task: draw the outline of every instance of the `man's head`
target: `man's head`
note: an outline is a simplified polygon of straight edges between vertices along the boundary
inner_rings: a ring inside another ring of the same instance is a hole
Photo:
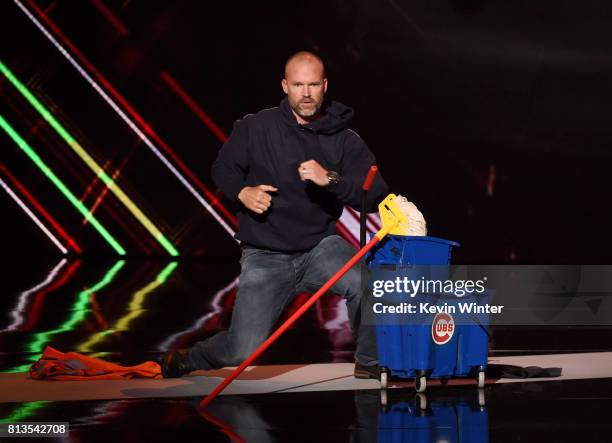
[[[321,59],[313,53],[302,51],[291,56],[287,61],[285,65],[285,77],[282,81],[282,87],[288,98],[289,104],[297,118],[299,123],[303,124],[318,118],[327,87],[324,65]]]

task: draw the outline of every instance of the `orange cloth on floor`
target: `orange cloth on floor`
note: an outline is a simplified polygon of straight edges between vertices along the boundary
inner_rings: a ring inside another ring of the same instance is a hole
[[[30,367],[29,372],[31,378],[42,380],[122,380],[136,378],[162,378],[160,364],[150,361],[134,366],[122,366],[80,354],[75,352],[63,353],[47,345],[39,360]]]

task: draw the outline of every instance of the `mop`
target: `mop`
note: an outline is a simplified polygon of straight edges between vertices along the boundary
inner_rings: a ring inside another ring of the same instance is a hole
[[[239,366],[228,376],[207,396],[200,402],[200,408],[204,409],[219,394],[266,350],[321,297],[350,269],[370,250],[389,233],[394,233],[395,229],[403,233],[407,228],[407,218],[401,210],[395,200],[397,198],[395,194],[389,194],[379,205],[379,211],[382,221],[382,227],[371,239],[367,244],[363,247],[330,279],[314,294],[288,319],[265,341]],[[370,184],[374,177],[375,172],[368,175]]]

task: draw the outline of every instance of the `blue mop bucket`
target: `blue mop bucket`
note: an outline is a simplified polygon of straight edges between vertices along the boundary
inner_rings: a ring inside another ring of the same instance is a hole
[[[484,369],[487,360],[488,338],[487,331],[488,319],[478,319],[478,324],[468,324],[471,320],[460,318],[450,340],[442,344],[433,342],[432,333],[434,313],[416,313],[411,315],[410,324],[405,324],[398,318],[397,323],[386,315],[384,324],[376,324],[379,365],[385,369],[381,374],[381,386],[385,389],[387,381],[387,370],[393,376],[416,379],[417,391],[422,392],[425,388],[425,377],[446,379],[455,376],[466,376],[476,368],[483,373],[479,377],[479,385],[484,385]],[[443,281],[448,278],[452,249],[460,245],[456,242],[429,236],[411,236],[389,235],[369,255],[367,261],[370,269],[377,268],[378,275],[384,270],[389,279],[408,277],[415,281],[423,278]],[[417,299],[435,305],[440,300],[435,295],[419,294]],[[391,298],[405,299],[405,293],[399,297],[392,293]],[[447,302],[452,303],[457,301],[451,298]]]
[[[371,265],[382,264],[413,265],[450,265],[452,248],[461,246],[459,243],[435,237],[427,236],[405,236],[388,234],[370,254],[368,260]]]

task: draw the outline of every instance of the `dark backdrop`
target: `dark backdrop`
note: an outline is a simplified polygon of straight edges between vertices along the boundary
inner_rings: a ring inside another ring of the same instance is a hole
[[[380,168],[393,192],[404,194],[416,203],[427,219],[430,234],[459,241],[458,262],[503,263],[605,263],[612,257],[609,202],[610,106],[612,95],[612,4],[600,1],[518,0],[514,1],[434,0],[423,2],[380,0],[232,2],[116,0],[95,1],[39,0],[25,4],[29,11],[39,7],[142,116],[205,185],[215,192],[209,170],[221,142],[163,81],[162,73],[170,74],[226,134],[237,117],[276,105],[283,97],[280,82],[285,59],[295,50],[317,50],[326,62],[331,97],[356,108],[354,127],[376,154]],[[120,169],[119,183],[184,255],[233,258],[238,252],[234,242],[12,2],[0,2],[1,35],[0,60],[36,93],[100,164],[112,171]],[[0,112],[91,208],[103,189],[98,183],[88,195],[94,177],[5,79],[0,79]],[[4,132],[0,131],[2,162],[81,244],[87,255],[107,255],[113,252],[81,219]],[[6,252],[35,255],[58,252],[5,193],[1,200]],[[112,197],[105,197],[96,212],[132,253],[142,253],[147,234]],[[103,14],[101,4],[113,15]]]

